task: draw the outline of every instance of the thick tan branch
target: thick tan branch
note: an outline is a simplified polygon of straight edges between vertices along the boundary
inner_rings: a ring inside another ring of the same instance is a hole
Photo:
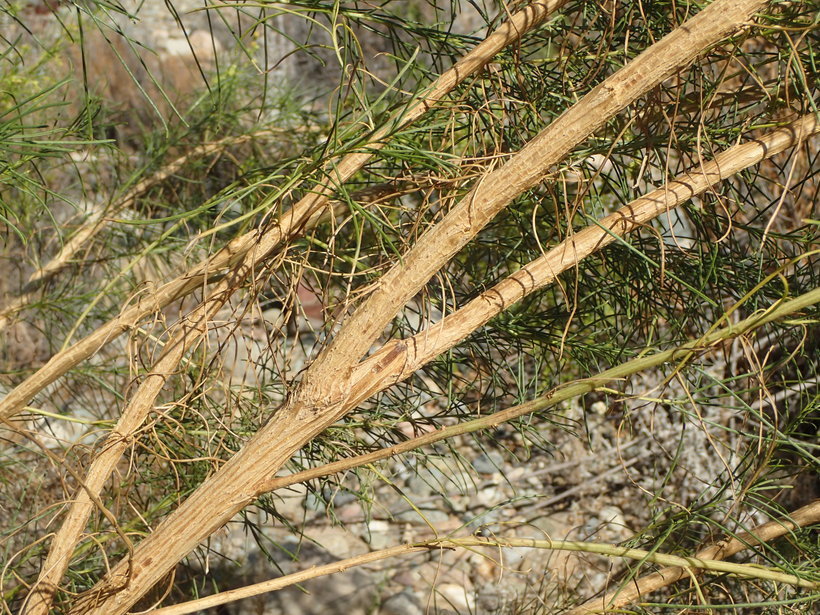
[[[172,328],[170,332],[171,339],[166,343],[159,358],[145,377],[132,398],[123,410],[116,425],[91,463],[82,488],[77,489],[62,525],[53,538],[47,557],[21,611],[30,615],[44,615],[48,613],[59,583],[67,570],[74,549],[84,530],[101,491],[123,454],[133,444],[133,436],[153,409],[155,400],[169,378],[173,377],[184,354],[205,335],[208,321],[213,318],[230,295],[231,290],[224,281],[215,290],[216,295],[203,303],[186,318]]]
[[[598,543],[500,538],[491,540],[474,538],[434,540],[392,547],[318,566],[306,570],[195,600],[149,611],[150,615],[182,615],[274,591],[311,579],[339,572],[384,559],[437,548],[462,548],[491,547],[496,550],[501,546],[524,547],[597,553],[613,557],[619,557],[663,563],[671,559],[682,560],[685,567],[675,567],[681,571],[680,579],[691,571],[701,569],[733,573],[746,576],[767,578],[768,569],[764,572],[757,567],[734,564],[721,564],[720,559],[727,553],[715,553],[709,557],[705,550],[692,557],[683,557]],[[730,541],[738,550],[768,541],[796,528],[811,525],[820,521],[820,500],[793,513],[788,520],[771,522],[742,535],[742,543],[736,538]],[[818,583],[812,583],[778,571],[773,574],[781,582],[790,582],[795,585],[816,588]],[[589,613],[597,611],[581,611],[574,609],[571,614]]]
[[[543,396],[515,406],[475,419],[436,430],[383,449],[330,463],[293,474],[273,478],[261,484],[258,495],[295,484],[370,464],[453,437],[482,430],[492,429],[503,423],[536,412],[540,412],[640,372],[672,362],[676,362],[694,353],[707,351],[715,345],[748,333],[753,330],[770,322],[794,315],[808,307],[820,303],[820,290],[816,289],[779,305],[762,317],[757,314],[735,324],[709,332],[701,338],[672,349],[639,357],[590,377],[560,385]]]
[[[743,25],[766,0],[718,0],[652,47],[589,94],[531,142],[499,170],[489,175],[435,227],[426,233],[397,266],[386,275],[373,295],[356,311],[331,345],[307,371],[298,390],[246,446],[205,482],[145,540],[137,546],[131,561],[120,561],[102,581],[78,600],[72,614],[118,615],[126,611],[195,546],[253,500],[260,486],[281,467],[292,454],[351,409],[351,377],[354,364],[364,354],[394,314],[444,263],[514,197],[536,184],[547,169],[620,109],[690,61],[729,32]]]
[[[634,60],[596,87],[533,139],[504,165],[480,179],[472,190],[435,226],[426,232],[393,268],[380,280],[376,289],[347,321],[328,349],[318,357],[312,368],[305,376],[303,392],[317,401],[328,392],[322,390],[324,383],[333,380],[344,383],[352,364],[364,355],[404,304],[499,212],[524,191],[538,184],[550,167],[561,160],[578,144],[591,135],[622,109],[675,72],[682,69],[701,52],[744,24],[756,10],[765,4],[765,0],[717,0],[701,12],[642,53]],[[350,392],[339,390],[334,393],[343,396]]]
[[[363,145],[361,151],[348,154],[327,173],[327,177],[287,212],[282,214],[277,224],[263,233],[253,231],[234,240],[216,254],[158,289],[119,315],[67,349],[56,354],[45,365],[10,392],[0,402],[0,419],[7,419],[21,411],[37,393],[146,317],[206,284],[210,278],[241,262],[253,248],[258,260],[262,261],[284,242],[312,227],[317,222],[336,188],[361,169],[392,133],[417,119],[466,79],[480,70],[503,48],[519,39],[524,33],[540,24],[568,0],[540,0],[519,11],[435,81],[429,90],[399,113],[384,127],[373,134]]]
[[[813,113],[761,137],[733,147],[650,193],[637,199],[610,215],[576,233],[436,324],[408,339],[390,342],[355,368],[355,399],[360,401],[391,384],[403,380],[525,296],[553,282],[559,274],[569,269],[591,254],[662,214],[667,212],[727,178],[820,132],[820,120]]]
[[[65,573],[72,553],[93,509],[92,496],[100,491],[136,431],[146,418],[167,378],[172,376],[183,356],[205,332],[208,322],[219,310],[230,296],[272,251],[284,234],[281,225],[276,233],[263,235],[259,245],[244,254],[244,258],[234,271],[217,285],[212,295],[170,332],[170,339],[159,359],[126,407],[101,454],[94,459],[85,482],[86,488],[77,493],[66,519],[55,537],[37,583],[29,595],[26,612],[32,615],[43,615],[47,613],[60,580]],[[464,78],[482,66],[505,45],[519,36],[526,29],[543,20],[562,1],[538,2],[520,12],[440,78],[430,93],[396,121],[396,125],[404,125],[417,117]],[[334,185],[327,182],[294,207],[292,212],[304,210],[303,217],[315,216],[325,205]],[[336,171],[341,183],[364,164],[371,154],[361,153],[345,157]],[[372,147],[376,149],[396,126],[389,125],[376,133]],[[295,213],[287,218],[291,230],[303,227],[306,222]]]

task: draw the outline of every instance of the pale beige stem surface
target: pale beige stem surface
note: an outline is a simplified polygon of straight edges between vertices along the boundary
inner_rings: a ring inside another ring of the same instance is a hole
[[[265,259],[283,242],[303,232],[321,219],[323,211],[336,188],[360,170],[391,134],[415,120],[440,101],[458,85],[481,69],[501,50],[541,23],[568,0],[538,0],[519,11],[436,80],[429,90],[369,138],[360,151],[348,154],[327,173],[328,177],[289,210],[282,214],[277,224],[263,233],[253,231],[235,239],[216,254],[175,279],[165,284],[113,319],[67,349],[56,354],[43,366],[0,400],[0,421],[11,417],[22,410],[37,393],[120,335],[134,327],[143,319],[207,283],[209,279],[242,261],[251,249],[255,249],[260,261]]]
[[[132,398],[122,412],[116,425],[91,463],[83,485],[77,489],[64,521],[54,537],[39,576],[26,599],[21,611],[30,615],[44,615],[48,613],[59,584],[68,568],[71,557],[95,506],[93,498],[97,497],[123,454],[132,443],[134,434],[143,423],[154,405],[154,401],[168,379],[174,376],[179,364],[185,353],[205,335],[207,324],[224,304],[230,293],[228,285],[223,282],[215,289],[215,296],[202,304],[187,317],[171,329],[171,340],[166,344],[150,373],[146,375]]]
[[[767,0],[716,0],[701,12],[643,52],[626,66],[597,86],[528,143],[503,166],[480,179],[470,193],[454,206],[442,221],[423,234],[397,264],[379,280],[377,288],[353,314],[325,352],[321,354],[305,377],[301,391],[313,402],[326,403],[328,391],[323,389],[330,379],[340,383],[335,394],[345,396],[340,384],[346,382],[352,359],[357,360],[364,355],[404,304],[418,292],[431,277],[463,247],[500,211],[523,192],[539,183],[550,167],[564,158],[573,148],[600,128],[614,115],[676,71],[684,68],[702,51],[745,23]]]
[[[343,459],[289,475],[273,477],[261,485],[259,495],[291,485],[305,482],[320,477],[343,472],[353,468],[369,464],[440,441],[480,430],[486,430],[528,414],[545,410],[573,398],[598,389],[629,376],[669,362],[676,363],[698,352],[708,351],[713,345],[745,334],[767,323],[793,315],[820,301],[820,290],[815,290],[780,304],[762,316],[757,314],[730,326],[711,331],[701,338],[673,349],[642,356],[584,379],[562,384],[541,397],[476,419],[441,428],[392,446],[365,454]]]
[[[684,564],[673,569],[681,571],[678,580],[698,569],[725,572],[757,577],[758,567],[724,564],[719,560],[731,554],[724,551],[707,556],[707,550],[700,551],[695,557],[675,556],[599,543],[518,539],[467,539],[435,540],[392,547],[348,558],[269,580],[195,600],[147,611],[151,615],[183,615],[282,589],[318,577],[336,573],[384,559],[440,548],[462,548],[489,547],[497,551],[499,547],[509,546],[596,553],[614,557],[621,557],[664,564],[671,558]],[[820,500],[793,513],[788,520],[771,522],[742,535],[743,542],[733,539],[728,542],[735,548],[734,552],[774,539],[793,529],[814,524],[820,520]],[[804,581],[795,577],[774,571],[779,581],[816,589],[818,584]],[[576,615],[602,611],[573,609],[568,615]]]
[[[592,91],[503,166],[489,175],[437,225],[425,233],[397,266],[384,276],[378,289],[354,313],[335,340],[308,370],[296,392],[246,446],[205,482],[145,540],[137,546],[130,561],[120,561],[97,586],[79,598],[71,612],[117,615],[125,612],[193,548],[253,500],[261,485],[281,467],[292,454],[351,409],[352,368],[403,304],[510,200],[539,181],[546,170],[619,110],[678,69],[685,67],[696,55],[745,23],[766,0],[718,0],[667,36]]]
[[[788,125],[725,151],[656,190],[633,201],[612,214],[572,235],[541,256],[429,328],[407,339],[390,342],[355,368],[355,398],[362,401],[389,384],[404,380],[421,367],[450,348],[513,304],[529,294],[553,282],[559,274],[569,269],[594,252],[613,242],[618,238],[685,202],[743,169],[781,152],[820,132],[820,120],[811,113]]]

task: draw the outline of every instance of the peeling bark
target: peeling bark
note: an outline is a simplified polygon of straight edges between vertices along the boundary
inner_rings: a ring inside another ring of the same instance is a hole
[[[337,184],[327,181],[316,188],[292,208],[278,224],[257,239],[255,232],[245,236],[225,253],[217,254],[216,261],[237,255],[242,257],[232,271],[221,280],[200,305],[171,329],[169,339],[158,360],[130,400],[100,453],[91,464],[86,480],[75,496],[66,519],[54,539],[39,578],[27,599],[24,611],[31,615],[46,615],[78,541],[93,509],[95,500],[137,430],[145,421],[166,381],[176,371],[182,357],[205,336],[208,323],[242,284],[257,271],[283,241],[302,231],[321,217]],[[516,14],[439,78],[422,98],[371,137],[367,152],[348,154],[335,169],[336,180],[341,184],[360,169],[393,131],[415,120],[468,76],[479,70],[501,49],[541,22],[567,0],[550,0],[534,3]],[[0,419],[20,409],[34,393],[60,374],[56,355],[45,368],[54,365],[51,370],[40,371],[7,396],[0,406]],[[84,358],[84,352],[96,351],[115,334],[127,329],[117,324],[126,315],[122,315],[61,355],[62,367],[71,366]],[[193,290],[207,278],[194,275],[165,285],[150,307],[158,309],[187,289]],[[313,393],[327,405],[348,396],[349,379],[333,380],[339,387]],[[229,494],[227,502],[240,509],[253,499],[259,488]],[[127,321],[137,320],[144,315],[138,306],[128,311]],[[313,413],[307,412],[297,418],[312,421]],[[283,458],[273,457],[280,466],[289,456]],[[135,575],[141,568],[135,566],[128,571]],[[216,265],[211,262],[202,266],[205,270]]]

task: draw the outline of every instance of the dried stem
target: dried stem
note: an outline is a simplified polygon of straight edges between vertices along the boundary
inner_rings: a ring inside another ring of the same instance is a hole
[[[242,262],[252,250],[258,263],[267,258],[282,244],[315,225],[321,218],[335,189],[360,170],[391,134],[417,119],[466,79],[480,70],[503,48],[516,41],[527,31],[536,27],[568,0],[544,0],[532,3],[517,13],[437,79],[431,87],[362,144],[361,151],[348,154],[325,174],[325,180],[317,185],[291,209],[283,213],[275,225],[263,233],[253,231],[235,239],[216,254],[146,296],[140,298],[139,302],[70,347],[56,354],[42,367],[0,400],[0,419],[8,419],[22,410],[37,393],[145,318],[224,274],[226,269]]]
[[[317,478],[346,471],[382,460],[453,437],[482,430],[492,429],[501,424],[531,413],[543,411],[575,397],[600,389],[608,384],[649,369],[671,362],[678,362],[695,354],[707,351],[722,342],[738,337],[768,323],[797,313],[809,306],[820,302],[820,290],[814,290],[782,304],[762,316],[758,314],[726,327],[709,332],[701,338],[669,350],[651,354],[634,359],[590,377],[560,385],[542,396],[522,404],[456,425],[440,428],[433,432],[416,437],[396,445],[347,459],[340,460],[293,474],[273,478],[262,484],[258,495]]]
[[[390,384],[404,380],[421,367],[450,348],[523,297],[552,283],[559,274],[569,269],[591,254],[656,217],[674,208],[738,172],[787,149],[820,132],[820,122],[815,114],[809,114],[784,127],[727,150],[652,192],[633,201],[612,214],[574,234],[516,272],[429,328],[407,339],[390,342],[355,368],[356,399],[363,400],[389,384],[383,379],[390,378]]]
[[[301,390],[308,404],[333,404],[332,397],[342,398],[350,393],[343,389],[352,363],[364,355],[402,306],[497,214],[515,198],[541,181],[551,166],[563,159],[573,148],[591,135],[622,109],[675,72],[684,68],[701,52],[744,24],[766,1],[754,0],[718,0],[646,50],[623,68],[597,86],[533,139],[504,165],[480,179],[472,190],[439,223],[423,234],[397,264],[380,279],[376,289],[345,323],[344,327],[306,375]],[[323,390],[329,380],[339,383],[335,391]]]
[[[643,579],[664,574],[663,581],[665,586],[698,570],[722,572],[749,578],[760,578],[817,590],[818,583],[757,566],[726,563],[720,559],[748,547],[767,542],[799,527],[809,526],[820,521],[820,499],[811,504],[792,513],[787,520],[770,522],[726,542],[723,550],[710,556],[703,550],[693,557],[677,556],[601,543],[568,541],[537,540],[522,538],[496,538],[490,539],[470,538],[434,540],[392,547],[318,566],[299,572],[199,599],[148,611],[152,615],[182,615],[274,591],[312,579],[385,559],[433,549],[522,547],[592,553],[663,564],[674,563],[674,567],[667,568]],[[575,615],[602,611],[594,608],[585,610],[574,609],[566,615]],[[620,602],[610,606],[611,611],[627,603]],[[673,570],[678,576],[670,581]],[[735,550],[728,554],[729,545]]]
[[[793,512],[786,519],[769,522],[750,531],[741,533],[731,538],[708,546],[701,550],[695,555],[695,559],[724,559],[737,553],[744,549],[766,543],[801,527],[805,527],[820,523],[820,499],[813,502]],[[640,578],[619,589],[609,592],[602,597],[593,599],[569,611],[566,615],[582,615],[596,613],[620,611],[623,607],[637,601],[647,594],[667,586],[689,576],[687,569],[680,566],[671,566]]]
[[[333,184],[327,183],[320,186],[297,204],[278,226],[264,234],[257,245],[251,241],[251,247],[229,275],[222,279],[206,300],[171,330],[169,339],[159,359],[127,405],[101,452],[92,462],[85,484],[87,488],[77,493],[64,523],[56,535],[38,580],[27,598],[25,612],[34,615],[47,615],[60,581],[65,573],[75,546],[93,509],[91,494],[98,494],[122,454],[129,445],[133,434],[145,420],[166,380],[174,374],[182,357],[205,334],[208,322],[222,307],[236,289],[261,266],[284,237],[290,236],[321,215],[335,189]],[[393,130],[418,118],[433,104],[469,75],[478,70],[502,48],[519,37],[527,29],[543,21],[550,12],[565,0],[535,3],[518,13],[437,80],[430,92],[391,124],[380,130],[373,136],[370,149],[378,149]],[[335,170],[339,183],[343,182],[364,165],[373,153],[355,153],[344,158]],[[3,402],[12,412],[14,407],[9,400],[13,391]]]
[[[377,290],[357,309],[331,344],[305,373],[303,381],[281,410],[230,460],[201,486],[136,548],[133,557],[116,565],[100,583],[78,599],[71,613],[123,614],[185,555],[254,499],[259,487],[287,461],[293,453],[353,408],[353,367],[400,307],[462,246],[515,197],[538,182],[548,168],[630,102],[691,61],[695,56],[730,32],[740,28],[765,1],[759,0],[717,0],[598,86],[527,145],[504,166],[487,176],[438,224],[424,234],[396,267],[383,277]],[[382,358],[389,364],[393,353]]]

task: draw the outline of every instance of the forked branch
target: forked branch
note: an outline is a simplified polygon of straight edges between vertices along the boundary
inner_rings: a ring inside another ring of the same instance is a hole
[[[408,339],[391,341],[355,368],[355,398],[361,401],[389,385],[403,380],[521,299],[553,282],[559,274],[574,266],[585,258],[633,230],[684,203],[738,172],[774,155],[778,154],[820,132],[820,122],[815,114],[809,114],[788,125],[725,151],[650,193],[635,200],[611,214],[574,234],[437,323]]]
[[[360,151],[351,153],[325,171],[325,179],[289,210],[281,214],[277,223],[263,233],[252,231],[235,239],[214,255],[140,299],[137,303],[68,348],[56,354],[43,366],[0,400],[0,420],[8,419],[21,411],[40,391],[122,334],[130,330],[145,318],[210,282],[225,275],[227,270],[242,263],[252,251],[253,262],[260,264],[285,243],[315,225],[322,215],[336,189],[362,168],[393,133],[415,121],[456,87],[481,69],[503,48],[520,39],[523,34],[541,24],[552,13],[568,0],[538,0],[519,11],[435,81],[430,89],[397,113],[386,125],[364,141]]]
[[[501,209],[520,193],[538,183],[548,168],[625,106],[675,72],[685,67],[695,56],[747,22],[764,0],[717,0],[593,90],[530,143],[501,168],[486,176],[442,221],[424,234],[398,265],[383,277],[378,288],[354,313],[331,344],[307,370],[303,380],[290,399],[250,441],[247,445],[202,485],[139,546],[130,560],[120,562],[100,583],[77,601],[72,613],[122,614],[200,542],[253,500],[259,489],[298,449],[353,408],[353,368],[402,305]],[[388,360],[403,350],[400,344],[383,359]]]
[[[168,378],[173,377],[182,358],[204,336],[208,323],[246,279],[259,270],[283,239],[289,238],[319,218],[337,184],[328,182],[317,187],[291,210],[277,226],[263,234],[258,243],[251,236],[241,258],[210,292],[204,301],[171,329],[169,339],[158,360],[132,397],[102,449],[92,463],[83,488],[77,492],[64,522],[54,539],[38,580],[27,598],[26,612],[32,615],[44,615],[48,612],[59,583],[67,569],[69,560],[93,509],[93,502],[131,441],[133,434],[143,423]],[[528,29],[540,23],[566,0],[552,0],[545,2],[536,2],[515,15],[436,81],[429,92],[371,138],[370,151],[347,155],[334,170],[337,182],[342,183],[362,167],[393,130],[415,120],[468,76],[479,70],[504,46],[517,39]],[[6,398],[0,407],[6,406],[4,412],[13,412],[34,390],[59,374],[60,370],[53,368],[38,380],[30,378]],[[85,351],[98,348],[102,341],[93,342],[103,335],[106,327],[117,327],[118,318],[70,349],[74,355],[65,355],[67,365],[82,358]],[[48,364],[55,365],[56,355]],[[193,280],[188,280],[184,286],[189,287]]]

